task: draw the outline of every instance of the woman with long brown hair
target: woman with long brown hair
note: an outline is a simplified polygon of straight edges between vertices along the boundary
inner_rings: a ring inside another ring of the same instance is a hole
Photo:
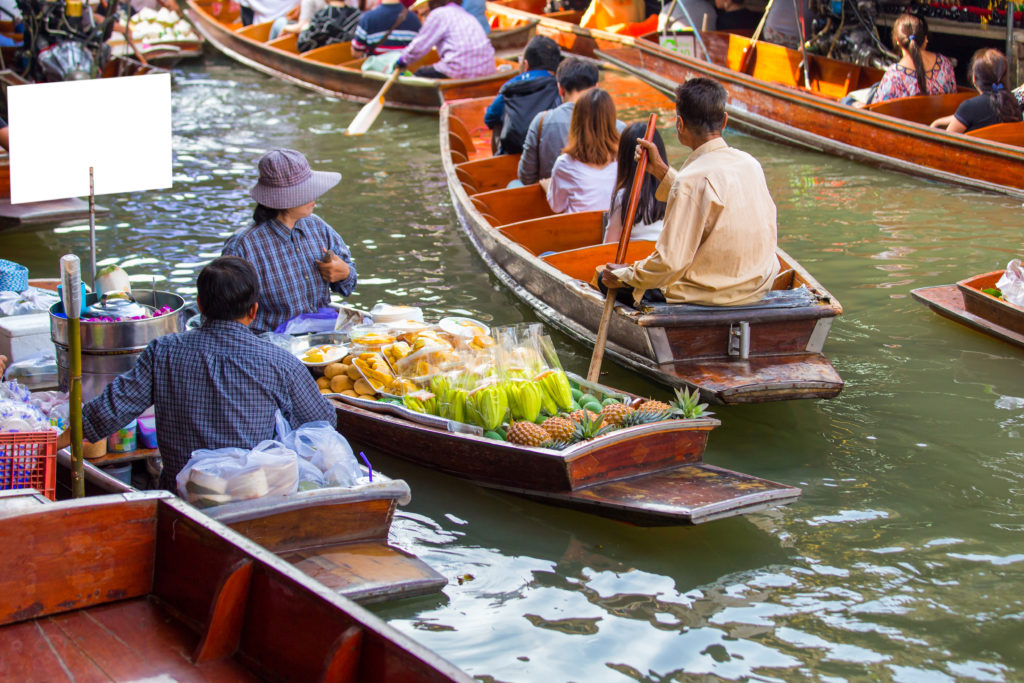
[[[555,162],[550,180],[540,182],[547,194],[548,203],[556,213],[575,212],[606,209],[615,188],[619,134],[617,130],[615,105],[610,95],[601,88],[592,88],[579,98],[573,108],[567,145]]]
[[[888,67],[871,102],[878,102],[902,97],[939,94],[956,92],[957,88],[952,62],[946,57],[928,50],[928,28],[924,18],[905,13],[898,17],[893,26],[891,37],[893,46],[900,49],[902,56],[898,62]]]
[[[968,71],[973,85],[981,94],[961,103],[953,115],[939,118],[931,123],[932,127],[944,127],[950,132],[961,133],[1001,123],[1018,122],[1022,120],[1021,108],[1008,87],[1008,63],[1004,55],[998,50],[991,48],[982,48],[973,55]]]

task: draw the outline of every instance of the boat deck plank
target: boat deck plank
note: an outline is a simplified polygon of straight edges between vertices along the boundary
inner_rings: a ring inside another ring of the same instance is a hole
[[[448,581],[416,557],[380,542],[349,543],[343,546],[281,554],[282,558],[304,573],[344,596],[364,603],[396,597],[409,597],[431,593],[442,588]]]

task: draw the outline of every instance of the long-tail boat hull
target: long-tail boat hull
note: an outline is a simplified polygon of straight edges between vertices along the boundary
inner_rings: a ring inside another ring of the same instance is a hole
[[[843,312],[839,303],[795,261],[780,250],[781,273],[767,302],[735,308],[660,304],[640,310],[617,304],[609,329],[607,353],[620,363],[668,385],[697,387],[710,400],[725,404],[750,403],[797,398],[825,398],[837,395],[844,383],[821,351],[835,317]],[[440,120],[442,157],[450,193],[464,231],[494,274],[544,319],[581,341],[592,343],[603,312],[604,296],[590,284],[598,266],[614,260],[615,244],[601,244],[602,212],[553,216],[538,184],[510,190],[501,189],[515,174],[515,156],[486,158],[478,124],[486,102],[477,100],[446,104]],[[653,251],[653,242],[631,242],[626,261],[641,259]]]
[[[0,572],[0,678],[7,680],[137,680],[472,681],[468,676],[354,603],[331,592],[284,561],[166,493],[112,495],[50,504],[0,497],[0,537],[6,541]]]
[[[230,15],[223,19],[211,9],[228,4],[185,0],[184,13],[203,37],[224,54],[256,70],[326,95],[363,103],[375,97],[390,74],[360,71],[361,59],[352,54],[349,43],[330,44],[299,54],[296,44],[296,35],[288,34],[269,41],[270,22],[243,27]],[[385,106],[427,112],[436,111],[445,100],[494,95],[503,83],[517,73],[514,63],[498,59],[498,71],[489,76],[464,79],[430,79],[404,75],[386,92]],[[433,54],[409,67],[414,71],[437,57]],[[531,20],[526,20],[527,31],[521,38],[529,35]]]
[[[1024,308],[1000,299],[982,291],[986,288],[994,288],[1004,271],[999,270],[963,280],[954,285],[949,285],[916,289],[911,292],[915,299],[927,305],[936,313],[986,334],[1024,349]]]
[[[1024,197],[1024,122],[1002,124],[962,135],[928,127],[932,120],[953,113],[960,102],[976,93],[964,90],[950,95],[901,98],[859,109],[841,104],[839,100],[855,90],[868,87],[881,79],[883,71],[809,54],[811,90],[804,87],[801,52],[760,40],[745,74],[739,69],[751,38],[723,32],[707,31],[701,34],[711,61],[689,58],[646,39],[579,27],[568,17],[541,15],[537,33],[551,37],[567,49],[602,59],[633,74],[671,97],[676,86],[688,79],[703,76],[719,80],[729,93],[729,126],[763,138],[847,158],[870,165],[986,191]],[[493,5],[490,11],[511,21],[531,16],[536,3],[529,0],[511,0]]]
[[[442,589],[448,581],[415,556],[389,544],[388,535],[397,505],[408,502],[410,492],[407,483],[375,474],[375,482],[351,488],[327,488],[294,494],[232,503],[205,509],[205,514],[230,527],[346,598],[365,604],[434,593]],[[86,493],[90,495],[109,493],[138,493],[135,489],[110,476],[90,463],[85,462]],[[65,451],[59,454],[58,486],[69,479],[70,461]]]
[[[490,487],[559,506],[569,507],[642,526],[696,524],[792,502],[800,495],[800,489],[705,464],[702,459],[709,433],[720,422],[711,418],[669,420],[617,430],[592,440],[571,445],[563,450],[523,446],[462,432],[459,425],[438,418],[413,414],[405,409],[338,395],[335,400],[339,430],[366,445],[409,461]],[[600,391],[626,395],[601,386]]]

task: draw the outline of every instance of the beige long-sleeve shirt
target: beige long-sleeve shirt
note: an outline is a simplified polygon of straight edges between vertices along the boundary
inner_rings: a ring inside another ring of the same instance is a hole
[[[730,147],[722,138],[715,138],[695,149],[678,171],[669,169],[657,191],[657,198],[667,203],[663,230],[651,255],[629,267],[615,270],[613,275],[634,288],[635,300],[639,301],[647,289],[661,289],[668,302],[719,305],[739,305],[758,301],[769,291],[778,272],[776,208],[768,190],[762,167],[753,156]]]

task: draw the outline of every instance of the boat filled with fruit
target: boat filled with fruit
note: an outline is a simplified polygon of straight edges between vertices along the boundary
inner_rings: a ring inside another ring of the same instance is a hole
[[[710,431],[720,424],[699,401],[698,393],[680,389],[670,403],[648,399],[579,378],[563,369],[553,345],[540,324],[488,328],[484,323],[464,318],[447,318],[432,326],[420,318],[354,327],[332,346],[313,336],[296,354],[316,376],[321,392],[335,400],[339,430],[350,439],[434,469],[553,504],[577,508],[642,525],[665,525],[698,523],[791,502],[800,496],[800,489],[705,464],[702,459]]]

